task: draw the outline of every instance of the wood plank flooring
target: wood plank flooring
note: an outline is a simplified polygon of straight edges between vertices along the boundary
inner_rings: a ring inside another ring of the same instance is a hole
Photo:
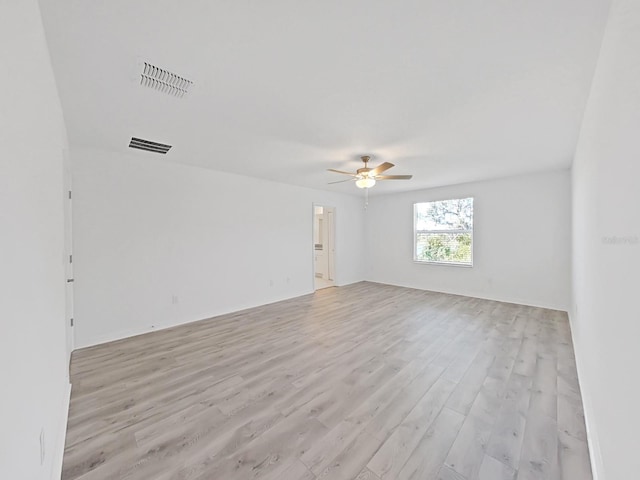
[[[73,352],[72,367],[72,394],[62,479],[241,480],[411,480],[592,479],[581,400],[567,316],[563,312],[364,282],[344,287],[326,289],[311,295]]]

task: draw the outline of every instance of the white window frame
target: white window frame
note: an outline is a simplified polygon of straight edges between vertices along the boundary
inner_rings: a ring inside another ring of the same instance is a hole
[[[418,202],[413,202],[413,252],[412,254],[414,263],[420,264],[433,265],[464,267],[469,268],[473,267],[474,257],[474,244],[473,235],[475,219],[475,198],[472,196],[465,196],[463,197],[451,198],[447,199]],[[417,217],[416,213],[417,205],[421,204],[436,203],[454,200],[463,200],[468,198],[472,200],[472,220],[470,229],[440,230],[417,230]],[[466,233],[470,233],[471,237],[471,259],[470,263],[456,262],[435,261],[419,259],[416,257],[417,253],[417,242],[418,234],[438,234],[440,233],[447,234]]]

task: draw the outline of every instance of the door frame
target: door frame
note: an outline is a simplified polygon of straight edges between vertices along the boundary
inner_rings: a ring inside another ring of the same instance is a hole
[[[73,211],[72,207],[73,197],[71,161],[68,149],[63,149],[63,157],[64,217],[64,270],[65,276],[63,280],[65,284],[65,324],[67,355],[68,366],[70,366],[71,354],[75,347],[74,317],[73,248]]]
[[[311,209],[311,243],[312,285],[313,291],[317,291],[316,284],[316,274],[315,257],[316,253],[315,248],[315,213],[316,207],[321,207],[324,209],[330,209],[332,213],[332,220],[328,226],[328,242],[326,253],[327,254],[328,270],[332,275],[331,281],[335,287],[337,285],[336,276],[336,214],[337,208],[334,206],[313,202]]]

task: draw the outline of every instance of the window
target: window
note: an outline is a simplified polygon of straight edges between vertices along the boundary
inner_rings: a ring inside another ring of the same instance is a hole
[[[473,241],[473,198],[465,198],[414,204],[414,261],[420,262],[472,266]]]

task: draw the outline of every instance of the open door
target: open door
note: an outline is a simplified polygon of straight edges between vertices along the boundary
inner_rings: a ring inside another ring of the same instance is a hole
[[[314,274],[314,286],[315,290],[335,286],[335,208],[331,207],[314,205],[313,217],[313,224]]]

